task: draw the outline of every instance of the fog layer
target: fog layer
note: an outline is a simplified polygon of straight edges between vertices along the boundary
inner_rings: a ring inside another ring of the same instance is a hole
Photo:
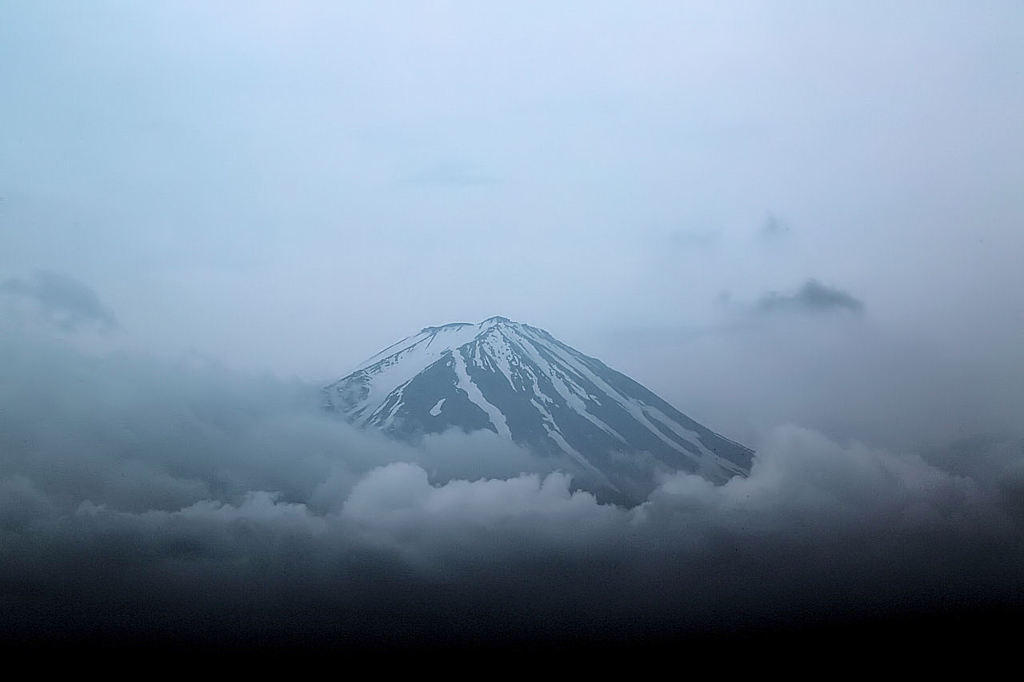
[[[315,387],[229,371],[197,360],[170,363],[139,355],[89,355],[60,340],[11,332],[0,343],[0,418],[0,577],[4,635],[143,636],[257,639],[357,637],[364,641],[567,637],[707,632],[796,621],[812,622],[1016,603],[1024,585],[1024,468],[1020,442],[981,442],[925,455],[840,445],[798,425],[778,426],[760,442],[751,475],[717,487],[691,474],[668,475],[644,503],[632,508],[600,504],[590,493],[574,491],[559,462],[536,458],[487,434],[445,434],[418,450],[358,432],[316,410]]]

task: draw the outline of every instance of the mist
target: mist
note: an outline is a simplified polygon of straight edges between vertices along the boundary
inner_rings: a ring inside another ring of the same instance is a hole
[[[144,355],[90,355],[67,341],[7,333],[3,340],[0,415],[3,637],[12,642],[122,642],[246,647],[258,645],[430,646],[607,642],[631,645],[671,638],[777,631],[781,628],[894,622],[928,613],[967,618],[1017,605],[1024,582],[1024,441],[980,442],[932,453],[891,452],[837,442],[797,425],[778,426],[759,442],[752,472],[718,487],[691,473],[665,475],[649,498],[632,508],[604,503],[573,485],[564,462],[536,457],[490,434],[447,433],[415,448],[361,432],[316,409],[316,386],[239,373],[193,359],[170,363]]]
[[[1003,617],[1019,619],[1024,583],[1024,229],[1024,45],[1020,2],[839,5],[835,3],[467,3],[6,2],[0,14],[0,463],[0,639],[13,648],[60,643],[272,646],[621,645],[773,641],[839,632],[893,642],[909,628],[939,641],[998,638]],[[637,504],[615,504],[588,489],[567,460],[534,454],[487,433],[446,432],[409,445],[356,429],[322,410],[320,389],[386,346],[424,327],[497,315],[537,326],[643,384],[696,421],[757,451],[750,474],[717,487],[694,475],[661,471]]]

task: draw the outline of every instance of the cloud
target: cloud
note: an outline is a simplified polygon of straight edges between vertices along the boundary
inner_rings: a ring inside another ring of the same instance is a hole
[[[758,233],[761,239],[767,241],[777,240],[787,236],[792,231],[788,225],[773,214],[769,214]]]
[[[793,294],[782,294],[775,292],[770,292],[761,297],[755,304],[755,309],[760,312],[767,313],[790,311],[813,313],[833,311],[844,311],[860,313],[864,310],[863,302],[843,290],[827,286],[814,279],[809,279]]]
[[[603,503],[586,491],[576,490],[560,463],[534,457],[484,434],[445,434],[417,449],[358,432],[317,410],[316,387],[138,356],[87,357],[60,343],[0,338],[0,355],[20,360],[0,367],[0,636],[134,639],[171,636],[200,642],[430,642],[565,641],[574,637],[671,637],[905,614],[959,605],[1016,604],[1024,581],[1024,508],[1019,504],[1021,451],[1002,443],[972,444],[969,467],[957,456],[902,454],[834,440],[797,426],[778,426],[762,438],[751,474],[718,487],[685,472],[666,475],[645,502],[632,508]]]
[[[116,317],[102,302],[96,292],[83,282],[66,275],[45,270],[36,270],[28,279],[10,278],[0,283],[0,293],[34,303],[40,312],[51,322],[67,330],[73,330],[86,325],[93,325],[105,329],[112,329],[117,327]]]

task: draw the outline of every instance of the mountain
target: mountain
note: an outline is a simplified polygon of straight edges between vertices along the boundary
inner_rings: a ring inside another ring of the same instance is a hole
[[[542,456],[566,458],[585,487],[639,500],[651,489],[657,472],[680,470],[697,473],[718,484],[750,470],[752,451],[696,423],[637,382],[552,337],[547,331],[501,317],[491,317],[477,324],[457,323],[427,328],[380,351],[348,375],[324,388],[327,409],[340,413],[357,426],[377,429],[407,442],[454,428],[466,432],[488,429]]]

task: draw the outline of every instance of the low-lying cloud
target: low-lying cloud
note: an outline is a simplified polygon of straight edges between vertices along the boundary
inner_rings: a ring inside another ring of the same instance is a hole
[[[751,475],[717,487],[694,475],[666,475],[645,502],[631,509],[604,503],[574,486],[562,463],[534,456],[487,434],[444,434],[416,449],[359,432],[316,410],[316,387],[236,374],[209,364],[159,362],[142,356],[82,356],[69,346],[11,335],[1,341],[0,392],[0,631],[4,637],[176,637],[250,642],[269,637],[283,641],[477,641],[700,634],[776,624],[908,613],[963,604],[1016,603],[1024,585],[1024,466],[1019,443],[988,443],[972,451],[966,468],[960,455],[894,453],[833,441],[799,426],[780,426],[760,443]]]
[[[864,309],[863,302],[843,290],[825,285],[814,279],[809,279],[797,290],[790,294],[770,292],[761,297],[755,304],[755,309],[760,312],[767,313],[790,311],[813,313],[833,311],[845,311],[860,314]]]
[[[86,284],[70,276],[45,270],[37,270],[27,278],[12,277],[0,282],[0,294],[33,305],[51,322],[67,330],[73,330],[86,325],[94,325],[102,329],[112,329],[117,327],[117,321],[111,310],[104,304],[94,290]]]

